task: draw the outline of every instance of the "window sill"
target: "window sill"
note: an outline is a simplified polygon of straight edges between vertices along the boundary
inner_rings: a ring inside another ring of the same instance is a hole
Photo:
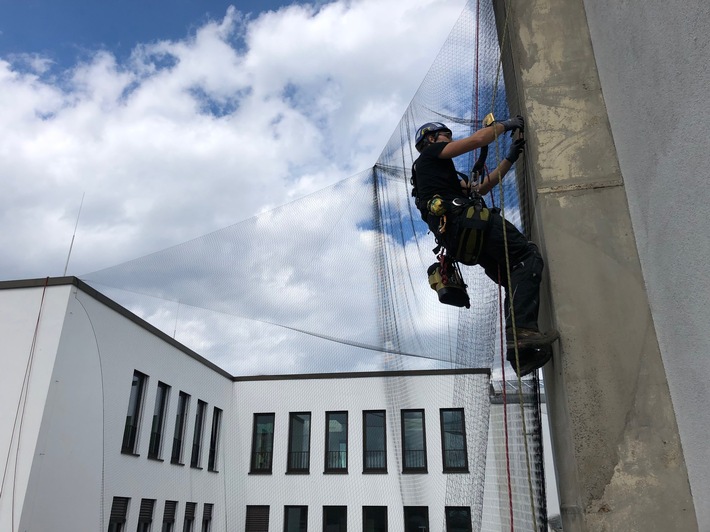
[[[215,473],[219,473],[219,471],[215,469],[208,469],[208,472]]]
[[[285,475],[309,475],[310,473],[310,471],[301,471],[295,470],[293,471],[286,471]]]
[[[129,456],[137,457],[141,456],[140,455],[132,451],[125,450],[121,450],[121,454]]]
[[[324,471],[323,475],[324,474],[329,475],[327,474],[332,474],[339,475],[337,474],[343,475],[347,475],[349,471],[345,470],[330,470],[328,471]]]
[[[164,462],[164,459],[160,458],[156,456],[147,456],[148,459],[151,460],[159,462]]]
[[[181,462],[177,461],[171,461],[171,464],[179,466],[184,467],[185,464]]]
[[[365,470],[361,473],[367,475],[387,474],[389,472],[386,470]]]
[[[447,469],[442,471],[443,474],[468,474],[470,473],[468,469]]]
[[[403,469],[402,474],[428,474],[428,470],[404,470]]]
[[[272,471],[268,470],[270,471],[251,471],[247,474],[252,475],[271,475],[272,473]]]
[[[199,470],[203,470],[203,468],[199,466],[195,466],[191,465],[190,468],[192,469]]]

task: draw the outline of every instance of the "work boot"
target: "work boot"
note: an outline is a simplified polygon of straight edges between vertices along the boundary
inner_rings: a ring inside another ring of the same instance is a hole
[[[516,365],[514,350],[509,350],[507,356],[509,362],[518,376],[522,377],[532,373],[543,366],[552,358],[553,352],[550,346],[546,346],[540,349],[530,348],[519,348],[518,351],[520,365],[519,369]]]
[[[517,344],[519,349],[530,348],[539,348],[548,346],[558,338],[559,334],[553,330],[543,333],[535,329],[521,328],[516,329],[517,339]],[[506,330],[506,337],[507,349],[511,351],[515,347],[513,331],[512,327]]]

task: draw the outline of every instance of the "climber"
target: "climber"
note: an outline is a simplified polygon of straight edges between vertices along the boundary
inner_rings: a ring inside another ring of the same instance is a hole
[[[548,345],[558,337],[556,332],[541,333],[538,328],[539,290],[544,263],[536,245],[528,240],[512,223],[503,220],[497,209],[487,209],[481,197],[498,184],[516,161],[523,150],[526,141],[522,138],[524,123],[522,115],[503,121],[497,121],[465,138],[452,140],[452,131],[443,123],[431,122],[423,125],[416,131],[415,148],[420,154],[412,166],[413,195],[417,206],[438,243],[437,252],[441,246],[453,260],[468,265],[479,264],[489,278],[502,286],[506,293],[505,304],[507,324],[506,333],[508,360],[520,376],[533,372],[549,361],[552,352]],[[488,145],[507,132],[522,133],[512,144],[506,156],[495,169],[479,183],[474,183],[456,170],[453,160],[457,156]],[[506,232],[511,277],[512,295],[508,290],[504,228]],[[516,326],[514,329],[510,315],[511,298]],[[516,367],[515,337],[519,352],[519,367]]]

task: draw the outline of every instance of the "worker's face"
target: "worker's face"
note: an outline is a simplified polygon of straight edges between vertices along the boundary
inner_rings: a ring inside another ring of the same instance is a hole
[[[442,142],[450,142],[452,138],[452,133],[447,131],[440,131],[436,133],[431,135],[432,139],[431,143]]]

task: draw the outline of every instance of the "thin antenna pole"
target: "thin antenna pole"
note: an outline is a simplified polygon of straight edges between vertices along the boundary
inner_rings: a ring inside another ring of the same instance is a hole
[[[63,276],[66,276],[69,262],[74,242],[81,212],[83,204],[85,193],[85,191],[82,196],[78,213],[75,226],[70,245],[68,255],[64,269]]]

